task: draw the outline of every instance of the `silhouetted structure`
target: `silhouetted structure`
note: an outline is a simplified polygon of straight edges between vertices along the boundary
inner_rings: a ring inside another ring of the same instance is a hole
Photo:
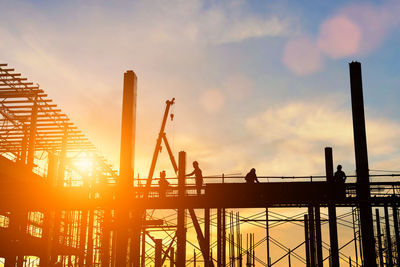
[[[213,176],[204,186],[201,169],[195,161],[193,165],[196,182],[195,186],[186,184],[186,152],[180,151],[177,163],[166,136],[165,128],[174,99],[166,101],[166,107],[145,186],[134,175],[134,158],[137,78],[133,71],[127,71],[124,75],[124,84],[121,141],[121,159],[119,176],[98,154],[94,146],[47,96],[43,90],[29,82],[4,64],[0,64],[0,110],[2,125],[0,129],[0,258],[4,258],[5,266],[22,266],[29,263],[31,257],[41,266],[53,266],[59,263],[64,266],[144,266],[151,261],[157,266],[164,266],[168,260],[171,266],[185,266],[189,261],[211,266],[241,265],[245,259],[248,266],[254,266],[256,262],[270,267],[285,258],[291,265],[294,258],[306,266],[321,266],[329,261],[332,267],[349,262],[355,266],[363,261],[363,266],[399,265],[400,243],[398,219],[398,207],[400,203],[400,183],[386,181],[370,182],[368,163],[360,63],[352,62],[350,68],[354,137],[357,174],[356,183],[344,182],[346,176],[339,168],[334,176],[332,148],[325,148],[325,176],[315,177],[268,177],[272,179],[293,179],[289,182],[262,182],[266,177],[257,177],[253,168],[245,177],[231,177],[223,175],[221,181]],[[274,222],[298,222],[304,225],[304,242],[286,249],[281,258],[272,258],[269,249],[270,242],[278,243],[269,235],[269,229]],[[350,207],[351,211],[356,259],[343,258],[338,245],[338,233],[336,209],[340,207]],[[162,142],[166,148],[176,175],[169,186],[164,173],[160,175],[159,186],[151,184]],[[251,233],[244,235],[239,224],[258,221],[265,225],[266,238],[259,240]],[[274,207],[293,207],[306,208],[306,212],[297,217],[271,218]],[[231,208],[263,208],[262,216],[255,218],[241,218],[239,213],[227,212]],[[149,209],[166,209],[177,210],[175,218],[171,221],[166,217],[161,220],[147,214]],[[329,222],[329,256],[324,258],[321,225],[323,221]],[[193,243],[186,236],[191,227],[195,230],[197,238],[196,246],[199,252],[191,259],[186,245]],[[376,249],[371,207],[384,209],[384,228],[381,228],[381,218],[377,209],[376,215],[377,245]],[[263,242],[267,243],[267,260],[257,258],[256,247]],[[152,231],[166,231],[170,239],[162,241],[152,235]],[[327,221],[321,213],[321,207],[327,207],[329,215]],[[199,218],[199,209],[204,210],[204,226]],[[213,225],[216,229],[216,239],[214,244],[211,233]],[[298,255],[299,250],[304,250],[304,259]],[[45,160],[46,169],[39,168]],[[255,186],[246,185],[255,182],[260,183]],[[167,187],[168,197],[164,196]]]

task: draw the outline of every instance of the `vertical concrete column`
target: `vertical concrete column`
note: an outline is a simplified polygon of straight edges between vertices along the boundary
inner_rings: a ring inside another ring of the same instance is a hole
[[[400,264],[400,243],[399,230],[398,219],[397,208],[395,203],[392,204],[393,220],[394,228],[396,244],[396,248],[398,253],[397,254],[397,263]]]
[[[266,225],[266,258],[267,267],[270,267],[270,243],[269,238],[270,240],[269,233],[269,215],[268,208],[265,209]]]
[[[80,227],[80,242],[79,247],[81,251],[85,251],[86,249],[87,238],[88,222],[88,210],[83,210],[81,211],[82,213]],[[78,266],[80,267],[84,267],[85,265],[85,256],[83,252],[82,255],[79,256],[79,261]]]
[[[28,142],[28,126],[25,124],[23,124],[23,131],[24,135],[21,142],[21,152],[19,156],[19,160],[24,166],[26,163],[27,150]]]
[[[393,267],[393,260],[392,247],[391,236],[390,227],[389,216],[388,207],[386,203],[384,207],[385,219],[386,236],[387,246],[387,255],[388,261],[387,266],[392,267]]]
[[[175,263],[175,254],[174,247],[171,247],[170,254],[170,267],[174,267],[175,266],[174,261]]]
[[[58,161],[58,165],[56,178],[55,185],[58,189],[64,187],[64,180],[66,161],[67,153],[68,135],[69,129],[68,124],[64,124],[64,131],[62,141],[61,151],[59,152]],[[51,253],[50,266],[54,265],[58,260],[58,256],[59,250],[58,252],[56,248],[58,247],[60,233],[61,215],[61,210],[56,208],[55,212],[54,223],[53,236],[53,240]]]
[[[52,246],[52,240],[54,225],[54,217],[55,215],[54,210],[49,210],[44,212],[43,225],[43,237],[42,237],[45,241],[45,247],[43,255],[41,256],[39,265],[44,267],[49,266],[50,262],[50,258]],[[53,152],[48,152],[48,161],[47,180],[50,187],[54,188],[56,183],[57,169],[57,158]]]
[[[304,221],[305,239],[305,251],[306,263],[306,267],[311,267],[310,258],[310,249],[309,234],[309,230],[308,215],[304,215]]]
[[[221,255],[222,259],[222,265],[225,266],[226,266],[226,209],[224,208],[222,208],[222,216],[221,220],[222,228],[222,232],[221,236],[222,242],[222,251]]]
[[[142,228],[141,230],[142,213],[138,210],[133,210],[131,213],[132,229],[131,233],[130,252],[130,266],[132,267],[139,266],[140,262],[140,255],[141,233]]]
[[[317,266],[321,267],[323,266],[323,262],[322,243],[321,224],[320,213],[320,209],[319,205],[315,205],[317,206],[314,206],[315,210],[315,214],[314,212],[315,218],[315,224],[316,242],[316,246],[317,262]]]
[[[102,226],[102,230],[101,249],[101,265],[102,267],[106,267],[110,266],[110,240],[111,226],[110,228],[111,222],[111,211],[108,207],[104,207],[104,218]]]
[[[141,267],[145,267],[145,260],[146,254],[145,256],[146,246],[146,229],[143,229],[142,234],[141,243],[142,241],[141,250],[142,250],[141,257]]]
[[[382,238],[381,229],[380,220],[379,209],[376,209],[376,225],[377,229],[378,245],[379,259],[379,263],[380,267],[384,267],[383,255]]]
[[[217,266],[222,266],[222,227],[222,210],[221,208],[217,208]]]
[[[121,137],[120,160],[120,174],[117,183],[117,196],[116,219],[116,266],[127,266],[127,252],[129,233],[129,211],[127,203],[133,191],[134,154],[135,140],[136,111],[137,78],[135,73],[131,70],[124,73],[123,95],[122,110]],[[139,266],[140,262],[140,239],[135,238],[132,243],[131,252],[132,250],[130,265]],[[134,225],[132,226],[133,232],[140,231],[140,220],[134,220]]]
[[[349,65],[352,108],[354,142],[357,180],[357,197],[359,201],[359,205],[361,224],[361,230],[362,244],[364,259],[365,266],[375,267],[376,263],[375,242],[373,230],[373,226],[372,213],[370,201],[370,188],[369,173],[365,121],[362,84],[361,65],[359,62],[351,62]]]
[[[205,258],[210,259],[210,254],[209,256],[210,250],[210,208],[205,208],[204,211],[204,230],[205,236],[204,234],[205,240],[205,241],[206,253]]]
[[[313,207],[311,204],[308,208],[309,224],[309,234],[310,252],[310,260],[311,266],[316,266],[316,261],[315,236],[315,227],[314,212]]]
[[[88,228],[87,236],[88,234],[87,241],[87,245],[86,264],[83,266],[92,267],[93,265],[93,252],[94,248],[93,237],[94,217],[94,211],[93,209],[89,209],[88,212]]]
[[[162,267],[162,239],[155,239],[155,267]]]
[[[185,222],[186,212],[184,208],[178,208],[177,229],[177,258],[176,263],[177,267],[184,267],[186,260],[186,231]],[[185,184],[186,180],[185,173],[186,175],[186,153],[182,150],[179,154],[179,162],[178,166],[179,170],[178,175],[178,193],[181,204],[183,202],[186,194],[186,188]]]
[[[34,105],[33,103],[31,114],[31,118],[29,130],[29,143],[28,152],[27,165],[30,170],[33,168],[34,162],[35,146],[36,142],[37,124],[37,115],[38,109],[36,99],[35,97]]]
[[[137,87],[137,78],[136,73],[130,70],[124,73],[123,97],[122,110],[121,137],[120,160],[120,178],[119,185],[127,186],[127,190],[132,190],[133,181],[135,144],[136,118]]]
[[[24,258],[26,243],[25,238],[28,220],[29,212],[25,211],[22,211],[15,214],[16,221],[15,221],[18,225],[18,234],[20,241],[19,247],[17,255],[17,266],[22,267],[24,263]],[[36,139],[36,135],[37,129],[36,131],[37,119],[37,109],[36,96],[33,104],[31,112],[31,116],[29,128],[29,142],[28,149],[27,166],[29,170],[32,170],[34,163],[34,159]]]
[[[338,241],[337,226],[336,209],[335,204],[332,202],[328,204],[329,227],[330,238],[331,256],[332,267],[339,267],[339,256]],[[329,183],[333,183],[333,161],[332,148],[326,146],[325,151],[325,162],[327,182]]]

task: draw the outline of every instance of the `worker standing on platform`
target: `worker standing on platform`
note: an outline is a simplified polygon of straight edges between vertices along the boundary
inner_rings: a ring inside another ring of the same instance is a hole
[[[259,183],[259,181],[257,177],[255,168],[252,168],[249,173],[248,172],[246,176],[245,177],[246,183],[249,184]]]
[[[160,173],[160,179],[158,183],[159,183],[159,193],[160,197],[165,198],[166,196],[166,192],[169,186],[169,182],[166,179],[166,173],[167,172],[163,171],[161,172]]]
[[[337,170],[334,175],[334,182],[337,183],[343,183],[344,185],[346,178],[347,178],[345,173],[342,171],[342,167],[343,166],[339,165],[337,166]]]
[[[199,167],[199,165],[197,161],[194,161],[193,164],[194,169],[191,173],[186,175],[186,176],[190,176],[195,175],[195,179],[196,185],[197,195],[201,195],[201,188],[203,184],[203,180],[202,171]]]

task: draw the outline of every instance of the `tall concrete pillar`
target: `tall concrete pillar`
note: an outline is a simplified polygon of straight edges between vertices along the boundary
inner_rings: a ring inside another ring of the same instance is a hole
[[[363,97],[361,66],[360,62],[351,62],[349,65],[352,108],[354,143],[357,180],[357,196],[359,203],[362,244],[365,266],[375,267],[376,263],[375,242],[373,230],[373,223],[371,206],[370,201],[370,189],[369,172],[367,146],[365,124],[364,106]]]
[[[222,215],[222,208],[217,208],[217,266],[222,266]]]
[[[397,253],[396,261],[397,259],[397,264],[400,264],[400,244],[399,227],[398,216],[397,212],[397,208],[395,203],[392,203],[393,222],[394,226],[395,237]]]
[[[155,239],[155,267],[162,267],[162,239]]]
[[[314,210],[312,205],[311,204],[308,208],[309,224],[309,234],[310,254],[310,262],[311,266],[316,266],[316,254],[315,243],[316,245],[315,238],[315,223]]]
[[[305,253],[306,263],[306,267],[311,267],[310,256],[310,247],[309,234],[309,230],[308,215],[305,214],[304,217],[304,221],[305,239]]]
[[[382,238],[381,229],[380,220],[379,209],[376,209],[376,219],[377,235],[378,243],[379,261],[380,267],[384,267],[383,255]]]
[[[387,248],[386,250],[388,261],[386,266],[393,267],[393,260],[392,243],[390,227],[389,215],[388,208],[387,204],[385,204],[384,209],[385,219],[386,237]]]
[[[35,146],[36,142],[37,124],[37,117],[38,109],[36,99],[32,107],[31,116],[31,120],[29,128],[29,143],[28,152],[27,165],[30,170],[33,168],[34,164]]]
[[[124,75],[123,97],[122,110],[121,137],[120,160],[120,174],[117,183],[117,196],[116,219],[116,266],[127,266],[127,252],[129,233],[129,211],[128,206],[129,196],[132,196],[133,188],[134,156],[135,141],[136,111],[137,77],[133,71],[127,71]],[[132,244],[131,263],[135,266],[140,266],[140,241],[136,238]],[[140,221],[134,221],[132,228],[136,232],[138,227],[140,230]],[[139,241],[139,245],[135,244]]]
[[[322,243],[321,223],[320,214],[320,207],[321,206],[318,205],[314,206],[315,212],[314,214],[315,218],[315,229],[316,245],[317,265],[319,267],[323,267],[323,262]]]
[[[206,253],[205,258],[210,259],[210,254],[209,256],[210,250],[210,208],[205,208],[204,211],[204,233],[206,249]]]
[[[335,203],[329,203],[328,206],[329,226],[331,253],[331,257],[332,267],[339,267],[339,254],[338,243],[337,224],[337,220]],[[326,146],[325,151],[325,157],[326,171],[327,183],[333,183],[333,161],[332,148]]]
[[[177,229],[177,252],[176,267],[184,267],[186,262],[186,229],[185,222],[186,212],[184,208],[178,208]],[[178,187],[178,193],[180,201],[183,202],[185,197],[186,191],[185,184],[186,176],[185,178],[186,168],[186,153],[182,150],[179,154],[179,158]]]

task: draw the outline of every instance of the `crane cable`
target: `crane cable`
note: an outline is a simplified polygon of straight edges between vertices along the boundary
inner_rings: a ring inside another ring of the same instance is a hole
[[[174,122],[171,126],[172,136],[172,152],[176,151],[175,150],[175,124]],[[171,122],[173,122],[173,121],[175,117],[175,105],[176,104],[172,105],[170,115]]]

